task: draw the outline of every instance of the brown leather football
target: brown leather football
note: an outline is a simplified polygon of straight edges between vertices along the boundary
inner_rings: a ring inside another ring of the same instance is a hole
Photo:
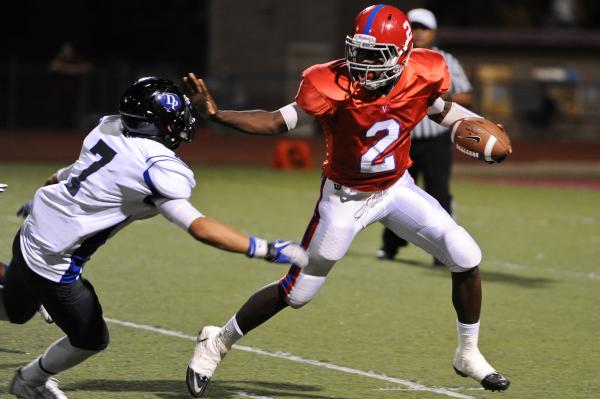
[[[508,136],[502,127],[484,118],[468,117],[454,124],[451,133],[451,139],[458,151],[470,157],[490,163],[498,163],[503,161],[512,151],[510,140]]]

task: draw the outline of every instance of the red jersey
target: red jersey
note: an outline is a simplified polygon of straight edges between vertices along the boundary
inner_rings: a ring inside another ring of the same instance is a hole
[[[327,157],[323,165],[325,176],[338,183],[363,191],[377,191],[386,189],[402,176],[412,163],[409,155],[411,130],[426,116],[428,106],[450,88],[450,77],[444,58],[440,53],[425,49],[415,49],[397,84],[386,96],[373,97],[373,93],[352,82],[349,77],[345,59],[313,66],[305,70],[295,101],[303,110],[317,119],[321,124],[326,136]]]

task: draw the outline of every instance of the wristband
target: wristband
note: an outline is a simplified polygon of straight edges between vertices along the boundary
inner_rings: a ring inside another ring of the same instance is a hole
[[[266,256],[268,252],[268,245],[267,241],[250,235],[249,240],[250,242],[246,254],[249,257],[258,257],[262,258]]]

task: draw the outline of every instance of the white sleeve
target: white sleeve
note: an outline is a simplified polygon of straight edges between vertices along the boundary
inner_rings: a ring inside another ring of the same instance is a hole
[[[294,129],[305,125],[311,122],[313,118],[312,116],[308,114],[294,102],[279,109],[279,111],[282,115],[285,121],[285,122],[289,132]]]
[[[164,198],[155,201],[155,204],[163,215],[166,218],[184,230],[187,231],[194,220],[200,217],[204,217],[204,215],[200,212],[185,199],[179,199],[169,200]]]
[[[433,115],[441,113],[444,110],[445,102],[441,97],[438,97],[433,103],[433,104],[428,107],[427,111],[427,115]]]
[[[192,191],[195,186],[195,181],[193,172],[181,161],[175,158],[166,157],[162,157],[153,161],[144,173],[144,179],[149,189],[156,195],[170,199],[188,199],[191,195]]]
[[[456,122],[460,120],[464,119],[468,117],[483,118],[483,117],[463,107],[457,103],[452,102],[449,110],[445,117],[444,117],[440,123],[441,125],[446,127],[450,127]]]

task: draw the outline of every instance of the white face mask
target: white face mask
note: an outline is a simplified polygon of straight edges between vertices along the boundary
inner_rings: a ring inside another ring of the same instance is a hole
[[[346,58],[349,71],[352,80],[356,81],[368,90],[374,90],[386,85],[399,77],[408,60],[411,48],[409,49],[406,43],[400,51],[395,44],[381,43],[376,43],[376,38],[372,36],[363,34],[355,34],[355,36],[346,36]],[[399,60],[403,57],[404,58],[400,63]]]

